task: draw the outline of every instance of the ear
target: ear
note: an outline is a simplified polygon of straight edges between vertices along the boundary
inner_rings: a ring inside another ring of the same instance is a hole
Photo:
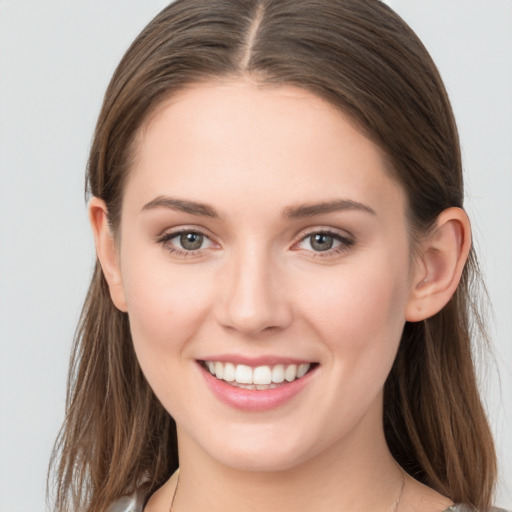
[[[453,207],[445,210],[440,214],[432,231],[421,241],[414,271],[411,293],[406,312],[406,320],[412,322],[421,321],[438,313],[448,302],[455,292],[460,280],[471,246],[471,231],[469,219],[464,210]]]
[[[93,232],[97,255],[99,260],[105,277],[109,287],[111,297],[114,304],[120,311],[126,312],[127,309],[118,254],[114,238],[109,225],[107,215],[108,211],[104,201],[96,197],[92,197],[89,202],[88,208],[89,218]]]

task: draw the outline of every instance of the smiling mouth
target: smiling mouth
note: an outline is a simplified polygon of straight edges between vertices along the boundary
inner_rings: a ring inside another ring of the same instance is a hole
[[[252,390],[262,390],[273,389],[302,378],[317,366],[317,363],[290,364],[265,365],[253,367],[247,365],[216,361],[201,361],[202,365],[216,378],[227,383],[234,387]]]

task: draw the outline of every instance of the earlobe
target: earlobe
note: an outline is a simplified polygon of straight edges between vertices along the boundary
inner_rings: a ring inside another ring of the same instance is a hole
[[[455,292],[460,280],[471,246],[471,232],[470,223],[466,213],[462,209],[453,207],[445,210],[440,214],[431,233],[421,242],[412,284],[410,298],[406,312],[406,320],[412,322],[424,320],[438,313],[448,302]]]
[[[109,287],[111,297],[114,304],[120,311],[126,312],[127,310],[123,284],[116,244],[108,222],[108,211],[104,201],[96,197],[92,197],[89,202],[88,208],[89,218],[93,232],[97,255],[99,260],[105,277]]]

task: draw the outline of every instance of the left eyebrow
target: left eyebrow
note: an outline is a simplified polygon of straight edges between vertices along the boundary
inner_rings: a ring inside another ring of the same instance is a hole
[[[364,204],[354,201],[346,199],[338,199],[330,201],[310,204],[305,204],[289,207],[284,210],[283,215],[286,218],[296,219],[305,218],[317,215],[346,210],[356,210],[368,213],[372,215],[376,216],[376,212],[370,207]]]

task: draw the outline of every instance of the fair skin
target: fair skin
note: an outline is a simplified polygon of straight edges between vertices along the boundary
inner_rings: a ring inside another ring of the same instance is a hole
[[[441,214],[432,232],[413,246],[406,218],[407,199],[400,185],[391,178],[379,148],[358,131],[339,111],[310,93],[293,87],[261,88],[243,79],[230,82],[201,84],[182,91],[163,104],[140,131],[136,144],[136,156],[125,187],[119,232],[114,236],[107,227],[105,203],[93,197],[89,209],[98,253],[115,305],[129,315],[135,350],[143,372],[160,401],[177,422],[180,459],[180,483],[173,510],[185,511],[392,511],[402,485],[402,476],[386,445],[382,423],[383,386],[394,359],[405,322],[426,319],[444,307],[457,286],[470,245],[469,223],[464,211],[452,207]],[[268,384],[249,390],[213,376],[207,366],[226,368],[227,363],[257,368],[261,375],[271,374],[277,366],[303,366],[306,375],[294,375],[270,390]],[[451,501],[407,477],[399,509],[430,512],[444,510]],[[145,512],[168,510],[176,482],[172,479],[151,498]]]

